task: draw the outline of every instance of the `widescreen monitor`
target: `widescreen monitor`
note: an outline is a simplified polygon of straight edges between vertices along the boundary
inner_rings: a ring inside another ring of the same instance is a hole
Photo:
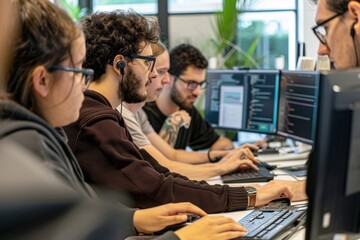
[[[313,143],[315,136],[318,102],[320,79],[320,73],[313,71],[281,71],[279,107],[278,114],[278,124],[277,131],[278,135],[286,137],[309,144]]]
[[[208,88],[207,87],[205,114],[206,120],[212,124],[212,126],[220,128],[255,132],[259,133],[272,134],[276,134],[277,118],[279,83],[279,71],[265,70],[252,70],[248,71],[242,70],[209,70],[207,74]]]
[[[343,71],[331,72],[321,75],[321,81],[318,117],[315,139],[315,141],[309,162],[307,182],[307,192],[309,199],[309,203],[306,224],[306,239],[314,240],[325,239],[334,239],[335,234],[350,233],[359,233],[360,227],[360,70]],[[360,239],[355,237],[350,239]]]

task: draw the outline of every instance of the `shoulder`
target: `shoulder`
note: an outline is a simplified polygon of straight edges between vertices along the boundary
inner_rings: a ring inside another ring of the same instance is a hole
[[[61,151],[61,147],[59,144],[60,137],[56,135],[55,129],[54,131],[49,131],[45,127],[35,123],[30,122],[26,123],[22,123],[14,122],[9,121],[9,122],[3,124],[0,130],[1,140],[5,139],[11,141],[24,148],[35,155],[43,160],[47,161],[49,157],[50,151]],[[8,130],[3,131],[5,127]]]
[[[100,94],[96,92],[92,91],[85,91],[85,99],[81,109],[79,118],[77,122],[80,127],[86,125],[93,123],[94,121],[105,120],[113,120],[117,122],[120,121],[121,117],[118,111],[112,108],[110,104],[107,99]]]
[[[156,117],[155,116],[160,118],[161,117],[165,117],[167,116],[163,115],[157,106],[156,102],[149,102],[151,103],[146,103],[144,107],[142,108],[149,117],[149,115],[152,116]]]
[[[188,112],[191,117],[192,122],[197,122],[206,123],[206,120],[202,117],[201,113],[197,110],[195,106],[194,106],[189,110],[188,111]]]

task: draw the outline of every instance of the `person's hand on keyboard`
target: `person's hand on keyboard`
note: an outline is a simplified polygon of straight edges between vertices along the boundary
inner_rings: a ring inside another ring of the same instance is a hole
[[[256,198],[255,207],[263,206],[271,201],[281,198],[287,198],[292,199],[294,194],[293,193],[291,186],[287,185],[286,180],[285,182],[275,181],[271,181],[268,183],[258,188],[257,189],[257,193]]]
[[[257,167],[258,162],[252,154],[250,150],[247,148],[238,148],[231,151],[218,162],[216,163],[216,167],[217,167],[220,173],[218,174],[220,175],[236,171],[242,169],[247,169],[251,168],[257,170],[259,170],[258,165]]]
[[[246,143],[248,144],[245,144],[235,149],[242,149],[246,150],[247,154],[246,153],[247,157],[251,158],[255,158],[254,152],[257,152],[259,150],[259,146],[257,145]]]
[[[246,229],[241,225],[235,221],[233,219],[221,216],[206,216],[187,226],[176,231],[175,233],[180,239],[185,240],[197,240],[197,239],[201,240],[205,239],[210,240],[214,239],[215,240],[230,239],[237,238],[242,236],[246,233]]]
[[[304,201],[308,199],[305,189],[306,187],[306,182],[305,180],[299,181],[295,181],[277,180],[273,180],[273,182],[286,185],[291,187],[292,190],[294,195],[293,196],[292,201],[296,202],[297,201]]]
[[[179,203],[167,204],[156,207],[141,210],[137,210],[134,215],[134,226],[138,232],[148,234],[160,231],[161,230],[168,226],[187,222],[189,214],[195,214],[202,217],[207,215],[203,210],[192,204],[187,202],[185,203]]]

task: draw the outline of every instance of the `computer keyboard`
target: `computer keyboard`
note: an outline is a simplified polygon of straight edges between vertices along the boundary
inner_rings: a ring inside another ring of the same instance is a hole
[[[308,150],[307,152],[295,153],[284,153],[278,152],[280,153],[266,154],[261,154],[257,156],[257,159],[264,162],[277,161],[281,161],[296,160],[307,159],[309,155],[310,152]]]
[[[274,176],[269,170],[264,167],[259,167],[259,171],[252,169],[242,170],[234,172],[230,174],[222,175],[222,181],[225,183],[239,183],[260,182],[266,182],[271,180],[275,177]]]
[[[284,209],[256,209],[246,216],[239,221],[248,231],[241,239],[276,239],[285,235],[289,234],[291,229],[299,225],[304,223],[306,221],[301,221],[304,217],[306,213],[306,208],[302,207],[290,206]]]

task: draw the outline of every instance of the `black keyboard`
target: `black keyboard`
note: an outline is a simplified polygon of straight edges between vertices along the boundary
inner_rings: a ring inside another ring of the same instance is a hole
[[[225,183],[239,183],[260,182],[266,182],[271,180],[275,177],[274,176],[268,169],[264,167],[259,167],[259,171],[252,169],[242,170],[234,172],[230,174],[222,175],[222,181]]]
[[[271,239],[282,238],[289,234],[294,227],[299,227],[298,224],[304,224],[304,217],[306,213],[306,207],[295,207],[291,206],[285,209],[256,209],[246,216],[239,221],[248,231],[241,239]]]
[[[257,151],[257,155],[262,155],[275,154],[279,154],[279,150],[276,148],[263,148],[265,149],[260,149]]]

